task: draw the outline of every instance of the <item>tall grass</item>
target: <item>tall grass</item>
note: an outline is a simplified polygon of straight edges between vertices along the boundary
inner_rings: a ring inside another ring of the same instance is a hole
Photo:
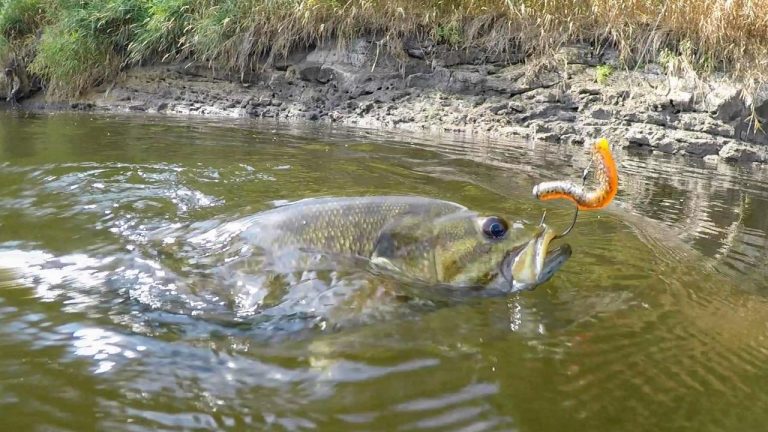
[[[216,66],[244,72],[288,53],[292,48],[335,41],[342,44],[359,35],[373,36],[380,46],[399,54],[404,37],[428,38],[458,48],[478,46],[504,54],[522,54],[529,58],[550,54],[563,45],[577,42],[617,50],[621,61],[630,67],[647,62],[680,58],[701,71],[723,70],[743,78],[766,79],[768,62],[768,0],[0,0],[0,42],[0,51],[34,39],[35,56],[30,69],[44,78],[52,96],[70,97],[132,65],[184,59],[209,62]]]
[[[6,0],[0,2],[0,34],[7,39],[19,39],[34,32],[43,25],[46,16],[45,9],[47,5],[45,0],[18,0],[12,1]]]

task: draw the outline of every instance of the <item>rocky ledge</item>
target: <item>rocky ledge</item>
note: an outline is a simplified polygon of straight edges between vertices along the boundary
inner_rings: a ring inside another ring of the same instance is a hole
[[[359,39],[344,47],[318,47],[294,53],[286,59],[245,74],[233,74],[205,64],[167,64],[127,69],[114,81],[94,89],[73,104],[48,104],[40,93],[21,103],[27,109],[74,109],[104,111],[132,111],[225,116],[245,116],[281,119],[301,119],[373,127],[460,132],[499,137],[521,137],[548,142],[583,143],[601,135],[620,145],[703,158],[709,161],[768,162],[768,136],[754,122],[768,120],[768,85],[748,94],[726,79],[669,76],[659,65],[650,64],[638,70],[621,70],[611,52],[596,53],[588,47],[568,47],[552,58],[533,63],[501,57],[479,49],[453,50],[427,43],[405,42],[403,55],[383,52],[373,40]]]

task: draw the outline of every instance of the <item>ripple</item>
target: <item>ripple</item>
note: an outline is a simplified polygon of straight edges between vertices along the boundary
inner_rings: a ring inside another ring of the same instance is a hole
[[[567,236],[575,255],[545,287],[504,299],[477,299],[456,304],[386,302],[376,295],[383,282],[368,274],[339,270],[296,273],[286,278],[296,290],[274,298],[262,295],[257,252],[235,238],[250,227],[256,212],[309,196],[399,193],[444,197],[484,212],[502,213],[521,220],[536,220],[546,206],[551,224],[566,225],[572,209],[563,203],[540,203],[529,198],[534,182],[578,176],[589,156],[582,148],[496,140],[428,139],[415,135],[392,137],[380,132],[296,128],[292,126],[141,119],[33,116],[28,124],[16,119],[3,124],[19,138],[0,143],[7,160],[0,165],[0,409],[12,413],[5,426],[22,430],[179,430],[576,430],[762,430],[767,416],[768,302],[765,282],[768,197],[768,174],[758,170],[647,157],[616,149],[622,175],[621,190],[610,209],[582,213],[575,231]]]
[[[441,396],[432,398],[421,399],[405,402],[394,407],[395,411],[419,411],[432,410],[462,403],[468,401],[499,393],[499,386],[492,384],[474,384],[461,389],[454,394]]]

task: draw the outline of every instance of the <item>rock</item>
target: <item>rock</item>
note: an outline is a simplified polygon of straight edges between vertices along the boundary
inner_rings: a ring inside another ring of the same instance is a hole
[[[419,48],[406,48],[406,53],[410,56],[417,59],[424,59],[426,55],[423,49]]]
[[[391,100],[394,102],[405,98],[411,95],[411,91],[403,90],[401,91],[396,92],[391,96]]]
[[[577,89],[576,88],[576,93],[582,95],[600,95],[602,91],[601,90],[600,88],[596,87],[582,87]]]
[[[297,66],[298,72],[298,76],[303,80],[309,82],[315,82],[325,84],[331,81],[334,77],[333,71],[318,65],[313,65],[309,66]]]
[[[549,90],[540,90],[533,93],[533,97],[532,101],[535,103],[552,103],[560,101],[559,95],[555,91]]]
[[[718,154],[722,147],[722,143],[714,140],[713,138],[704,136],[702,137],[692,137],[685,135],[679,136],[680,145],[678,153],[682,152],[696,156],[703,157],[707,155]]]
[[[444,55],[439,58],[435,60],[433,64],[436,66],[445,67],[449,67],[458,65],[463,63],[463,59],[459,52],[455,51],[450,51]]]
[[[599,95],[588,95],[582,97],[582,103],[585,105],[593,104],[594,103],[598,103],[601,99]]]
[[[451,75],[450,83],[452,88],[455,88],[455,91],[465,91],[469,90],[470,93],[476,93],[483,88],[486,78],[485,76],[481,75],[476,71],[456,70]]]
[[[755,115],[760,118],[763,123],[768,123],[768,84],[762,84],[755,93],[753,97],[749,98],[748,104],[753,102],[754,106]]]
[[[518,102],[514,101],[510,101],[507,105],[508,110],[513,111],[517,113],[522,113],[526,111],[524,105]]]
[[[648,112],[641,116],[644,120],[644,122],[650,124],[658,126],[666,127],[670,126],[674,121],[674,116],[669,115],[668,113]]]
[[[479,96],[472,99],[471,100],[471,105],[474,107],[478,107],[482,105],[487,101],[487,97],[483,96]]]
[[[407,77],[414,74],[421,73],[428,74],[432,72],[431,66],[427,62],[416,60],[410,59],[404,62],[403,66],[402,75],[403,76]]]
[[[741,89],[727,84],[719,84],[712,89],[706,96],[704,102],[705,110],[715,115],[717,119],[727,122],[732,121],[746,114],[747,108],[743,98]]]
[[[678,91],[672,91],[667,97],[669,104],[673,109],[681,111],[693,111],[694,94],[692,92]]]
[[[498,103],[500,104],[495,104],[490,106],[488,109],[489,112],[493,114],[498,115],[502,110],[506,110],[508,108],[508,104],[502,103]]]
[[[765,149],[751,145],[743,143],[730,142],[723,146],[719,153],[719,157],[726,161],[733,162],[765,162],[768,158]]]
[[[336,122],[340,121],[345,117],[344,114],[338,111],[332,111],[329,115],[329,117],[332,122]]]
[[[712,164],[716,164],[719,162],[720,158],[720,156],[718,155],[705,155],[703,159],[705,163]]]
[[[611,105],[622,105],[625,101],[629,99],[631,93],[627,90],[621,89],[607,89],[602,95],[602,99],[604,103]]]
[[[548,122],[539,121],[533,121],[529,122],[527,126],[531,129],[530,130],[537,134],[540,133],[544,134],[545,133],[551,133],[552,130]]]
[[[560,139],[561,141],[562,142],[571,145],[579,144],[583,144],[584,142],[584,138],[579,135],[573,134],[569,134],[565,135],[562,135]]]
[[[375,106],[372,102],[368,102],[359,107],[359,112],[361,115],[366,114],[372,111],[375,107]]]
[[[559,142],[560,137],[558,134],[549,132],[551,133],[546,133],[538,134],[538,133],[534,135],[535,139],[542,142],[546,142],[555,143]]]
[[[562,136],[578,135],[578,130],[573,124],[569,123],[561,123],[559,122],[553,125],[553,131],[558,134]]]
[[[615,68],[618,68],[622,66],[620,59],[619,53],[616,49],[608,48],[602,53],[600,61],[604,64],[611,66]]]
[[[300,50],[296,50],[290,54],[286,57],[277,58],[274,62],[274,66],[276,70],[281,71],[287,71],[289,67],[296,65],[304,61],[309,53],[308,51]]]
[[[613,117],[613,113],[607,109],[598,107],[592,110],[587,114],[591,117],[598,120],[608,120],[612,118]]]
[[[70,104],[70,108],[74,110],[86,111],[91,110],[96,106],[93,103],[89,102],[75,102]]]
[[[584,64],[592,66],[599,64],[599,60],[595,55],[593,48],[587,44],[576,44],[578,45],[565,46],[559,49],[558,56],[560,57],[569,64]]]
[[[626,138],[630,145],[645,146],[650,146],[651,142],[650,136],[643,131],[634,128],[627,131]]]
[[[546,119],[548,124],[554,121],[570,122],[574,122],[578,119],[578,115],[574,112],[565,109],[559,105],[534,105],[531,110],[526,111],[526,113],[519,115],[518,120],[521,122],[525,122]]]
[[[514,77],[507,76],[507,74],[501,74],[486,76],[484,81],[482,90],[496,92],[507,95],[509,97],[532,92],[533,90],[552,87],[558,84],[560,80],[538,80],[532,83],[527,83],[521,84],[519,79],[522,75]],[[525,95],[532,99],[536,94]]]
[[[665,137],[658,143],[657,150],[662,153],[673,154],[677,153],[681,148],[681,144],[671,138]]]
[[[509,88],[513,86],[514,84],[509,78],[501,76],[487,76],[485,83],[485,89],[501,93],[509,93]]]
[[[252,103],[253,99],[249,97],[244,99],[243,99],[239,107],[244,109],[246,108]],[[158,111],[160,110],[158,107]]]
[[[406,87],[413,88],[421,88],[428,89],[443,88],[444,84],[450,79],[450,71],[444,68],[437,68],[431,73],[417,73],[407,77],[406,80]]]
[[[711,135],[719,136],[728,138],[735,137],[735,127],[730,125],[722,124],[722,123],[710,120],[708,120],[701,124],[697,130]]]

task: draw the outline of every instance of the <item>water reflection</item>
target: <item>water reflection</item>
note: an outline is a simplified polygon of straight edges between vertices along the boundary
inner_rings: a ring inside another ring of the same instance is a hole
[[[570,239],[575,251],[572,261],[545,287],[515,296],[417,308],[383,307],[372,294],[377,282],[339,284],[313,300],[333,304],[355,292],[360,298],[336,311],[352,325],[333,329],[305,319],[319,308],[301,296],[275,306],[269,322],[234,313],[232,294],[203,283],[210,257],[220,252],[233,220],[294,199],[324,195],[411,193],[453,200],[479,210],[536,220],[547,207],[552,223],[567,225],[573,210],[565,203],[538,203],[529,196],[532,185],[538,181],[578,176],[588,160],[584,149],[522,142],[472,141],[445,136],[431,141],[417,135],[386,137],[379,132],[297,128],[263,124],[140,118],[91,118],[83,116],[34,116],[2,122],[0,183],[0,412],[14,412],[9,428],[69,430],[239,430],[248,429],[309,430],[760,430],[768,419],[768,374],[762,365],[768,360],[768,299],[766,295],[768,170],[652,157],[617,150],[623,179],[616,205],[605,211],[584,213]],[[307,283],[322,286],[334,277],[320,274]],[[361,311],[375,311],[361,320]]]

